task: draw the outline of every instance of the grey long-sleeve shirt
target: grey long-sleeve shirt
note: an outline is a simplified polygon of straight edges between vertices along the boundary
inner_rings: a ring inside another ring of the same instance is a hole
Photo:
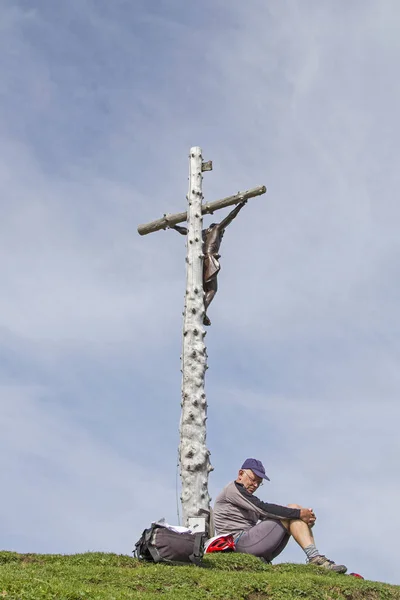
[[[243,485],[233,481],[227,485],[217,497],[214,506],[214,522],[216,535],[222,535],[231,534],[235,536],[242,532],[252,527],[260,520],[273,519],[273,520],[288,519],[300,519],[300,509],[296,509],[274,504],[266,503],[247,491]]]

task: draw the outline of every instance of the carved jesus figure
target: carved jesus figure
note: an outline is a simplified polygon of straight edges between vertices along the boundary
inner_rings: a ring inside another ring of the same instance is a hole
[[[240,203],[219,223],[213,223],[207,228],[202,231],[204,262],[203,263],[203,287],[205,294],[204,302],[205,306],[205,314],[203,320],[204,325],[208,326],[212,324],[206,313],[208,308],[216,293],[218,288],[217,277],[221,267],[219,262],[220,256],[219,251],[223,236],[226,228],[233,220],[246,203],[247,199]],[[187,235],[187,228],[176,225],[170,227],[183,235]]]

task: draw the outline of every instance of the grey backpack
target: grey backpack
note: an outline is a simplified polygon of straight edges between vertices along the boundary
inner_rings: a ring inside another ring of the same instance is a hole
[[[135,544],[134,555],[141,560],[151,561],[156,563],[163,562],[174,564],[181,563],[185,564],[190,563],[200,565],[204,550],[205,533],[178,533],[158,524],[154,523],[150,528],[144,530],[140,538]]]

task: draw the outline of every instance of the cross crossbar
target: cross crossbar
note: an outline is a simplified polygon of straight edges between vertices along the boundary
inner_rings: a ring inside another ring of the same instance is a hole
[[[213,214],[214,211],[239,203],[250,198],[258,196],[266,193],[266,186],[259,186],[243,192],[239,192],[234,195],[202,205],[202,214]],[[146,224],[139,225],[137,229],[139,234],[143,236],[156,231],[167,228],[187,220],[188,212],[181,212],[183,213],[171,214],[165,214],[162,218]]]

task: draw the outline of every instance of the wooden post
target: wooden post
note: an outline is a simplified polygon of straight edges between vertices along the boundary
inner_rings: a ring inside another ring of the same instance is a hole
[[[207,365],[207,356],[204,338],[206,334],[203,324],[204,313],[202,226],[202,155],[200,147],[191,147],[189,161],[188,218],[186,280],[183,332],[183,345],[181,365],[182,369],[182,392],[179,453],[182,488],[181,495],[183,525],[191,525],[190,521],[209,513],[210,505],[210,497],[208,491],[208,475],[212,469],[206,444],[206,420],[207,404],[204,388]]]

